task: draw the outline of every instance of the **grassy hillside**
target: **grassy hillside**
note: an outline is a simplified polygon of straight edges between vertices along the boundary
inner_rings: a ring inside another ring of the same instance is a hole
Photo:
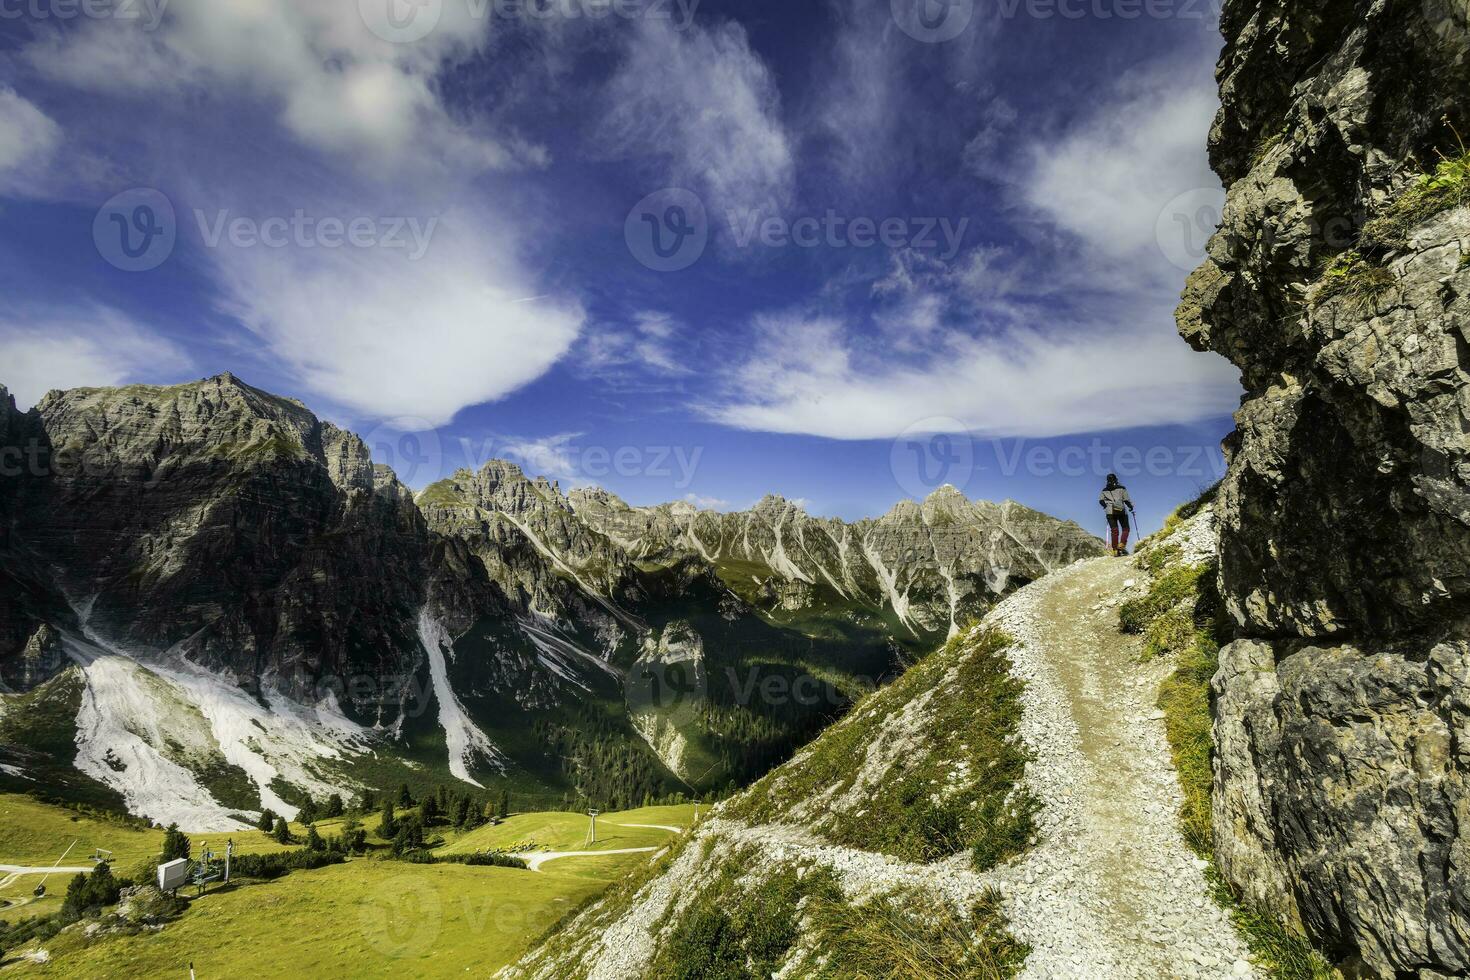
[[[461,836],[440,850],[447,854],[473,853],[479,851],[515,849],[528,843],[540,850],[570,851],[575,850],[605,850],[664,845],[671,835],[657,826],[682,827],[692,823],[693,806],[651,807],[598,817],[598,839],[592,846],[586,844],[589,820],[584,814],[551,812],[515,815],[498,825],[482,827]],[[638,828],[629,824],[647,825]]]
[[[163,978],[184,976],[191,961],[200,977],[251,977],[266,980],[293,980],[305,976],[370,978],[407,977],[440,978],[483,975],[514,959],[538,935],[568,910],[607,887],[605,879],[559,870],[537,873],[507,869],[360,860],[348,864],[292,874],[276,881],[240,883],[198,899],[183,917],[159,931],[87,940],[79,929],[64,933],[44,945],[52,959],[45,965],[21,963],[11,967],[18,976]]]

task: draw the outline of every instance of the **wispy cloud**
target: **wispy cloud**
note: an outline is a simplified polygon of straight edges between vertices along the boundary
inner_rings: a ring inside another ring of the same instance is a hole
[[[684,501],[702,510],[713,510],[720,511],[727,510],[730,505],[728,500],[690,493],[685,495]]]
[[[72,310],[30,310],[19,316],[0,318],[0,360],[5,376],[0,378],[23,409],[35,404],[48,390],[109,385],[142,380],[159,381],[190,368],[189,357],[174,344],[116,310],[102,307]]]
[[[0,88],[0,191],[13,192],[24,190],[39,181],[62,141],[62,128],[32,103],[9,88]]]
[[[173,97],[215,91],[257,100],[273,108],[281,125],[305,145],[346,155],[377,167],[395,169],[408,162],[446,161],[451,168],[479,170],[543,158],[543,152],[513,139],[495,139],[454,118],[442,102],[434,80],[444,61],[464,58],[484,44],[487,24],[464,4],[443,4],[437,28],[416,43],[392,43],[372,33],[358,3],[305,3],[290,0],[176,0],[153,31],[114,20],[83,20],[72,30],[44,33],[23,52],[26,62],[51,81],[108,95],[156,99],[160,93]]]
[[[710,208],[760,209],[772,203],[779,205],[791,195],[795,164],[792,148],[781,118],[781,99],[773,74],[751,47],[744,29],[733,21],[678,31],[666,20],[644,18],[631,29],[620,66],[602,95],[607,111],[598,135],[611,156],[663,160],[661,181],[687,186],[706,196]]]
[[[582,433],[563,433],[537,439],[512,437],[502,444],[501,450],[507,458],[519,464],[532,476],[543,476],[571,485],[582,482],[576,459],[575,441],[582,437]]]
[[[576,353],[576,365],[581,372],[607,379],[614,375],[629,375],[646,382],[648,374],[675,377],[691,374],[692,368],[679,357],[677,345],[686,328],[668,313],[646,310],[633,313],[626,324],[604,323],[586,334]]]
[[[782,433],[804,433],[838,439],[887,439],[926,424],[933,431],[966,431],[986,435],[1040,437],[1194,421],[1228,413],[1238,399],[1238,375],[1225,364],[1193,354],[1182,342],[1160,343],[1156,340],[1168,321],[1168,308],[1159,308],[1143,320],[1150,330],[1104,322],[1075,322],[1045,333],[1023,329],[978,336],[946,331],[929,356],[896,361],[878,349],[859,347],[846,323],[832,318],[791,314],[763,317],[757,353],[738,370],[729,399],[708,408],[713,419],[739,428]]]

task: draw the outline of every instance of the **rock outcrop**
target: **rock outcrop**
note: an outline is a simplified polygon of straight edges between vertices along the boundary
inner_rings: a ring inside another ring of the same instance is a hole
[[[1217,679],[1215,845],[1229,881],[1342,959],[1382,976],[1437,976],[1470,972],[1470,802],[1464,746],[1470,679],[1464,640],[1470,606],[1470,212],[1462,134],[1470,124],[1470,9],[1457,0],[1229,0],[1220,24],[1228,42],[1218,72],[1223,106],[1211,137],[1212,160],[1229,190],[1223,220],[1203,266],[1192,275],[1178,315],[1181,331],[1195,346],[1225,354],[1241,369],[1247,393],[1227,448],[1230,465],[1218,502],[1222,521],[1219,589],[1243,639],[1225,650]]]

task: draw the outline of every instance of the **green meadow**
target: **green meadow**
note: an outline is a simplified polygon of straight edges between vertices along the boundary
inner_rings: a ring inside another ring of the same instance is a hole
[[[198,980],[239,976],[262,980],[320,976],[440,978],[487,975],[513,961],[561,917],[655,857],[652,852],[564,858],[547,864],[542,872],[497,867],[407,863],[376,852],[339,865],[292,873],[272,881],[237,880],[191,900],[188,910],[159,929],[87,935],[85,921],[47,940],[4,951],[3,972],[18,976],[184,978],[192,962]],[[79,841],[63,865],[87,866],[96,847],[111,849],[119,876],[161,849],[163,833],[48,805],[20,795],[0,797],[0,865],[51,865],[73,840]],[[586,845],[588,817],[569,813],[526,813],[464,834],[442,833],[437,855],[527,847],[545,851],[603,851],[664,846],[676,835],[652,826],[687,827],[694,820],[694,806],[650,807],[598,817],[598,842]],[[31,898],[37,875],[15,875],[0,881],[1,920],[15,921],[58,911],[70,875],[52,875],[45,899]],[[283,848],[266,834],[251,832],[192,836],[195,854],[233,838],[238,853],[265,853]],[[315,825],[326,837],[341,831],[341,820],[324,820]],[[358,817],[369,830],[377,825],[376,815]],[[43,948],[48,959],[37,963],[32,955]]]

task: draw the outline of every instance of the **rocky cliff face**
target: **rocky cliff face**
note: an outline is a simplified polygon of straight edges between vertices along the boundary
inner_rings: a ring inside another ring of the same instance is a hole
[[[614,539],[628,543],[641,558],[693,553],[713,562],[732,586],[760,605],[793,612],[827,602],[848,603],[877,610],[894,619],[901,633],[930,642],[944,639],[984,614],[1000,596],[1078,558],[1100,555],[1101,543],[1072,522],[1060,522],[1015,503],[972,502],[947,485],[922,502],[904,501],[882,518],[849,524],[835,518],[814,518],[781,497],[767,496],[750,511],[724,514],[677,504],[635,509],[604,491],[574,491],[571,504],[586,521]]]
[[[1218,70],[1223,106],[1211,139],[1212,157],[1230,195],[1206,263],[1192,275],[1178,315],[1182,334],[1197,346],[1221,352],[1241,368],[1248,390],[1228,446],[1230,467],[1221,495],[1221,593],[1244,639],[1223,652],[1217,690],[1216,845],[1230,881],[1340,955],[1385,976],[1436,976],[1470,971],[1470,828],[1464,738],[1470,667],[1465,639],[1470,605],[1470,262],[1470,191],[1461,134],[1470,126],[1470,12],[1460,0],[1230,0],[1221,21],[1227,45]]]
[[[194,661],[250,679],[270,674],[311,683],[322,677],[383,670],[401,672],[418,658],[418,639],[403,627],[418,606],[426,556],[422,522],[408,495],[389,472],[376,470],[361,439],[319,420],[300,404],[268,395],[226,375],[202,383],[168,388],[81,389],[49,394],[37,407],[33,424],[43,447],[39,469],[19,480],[6,558],[6,566],[30,568],[34,588],[48,594],[54,605],[33,615],[66,619],[117,644],[161,651],[180,646]]]

